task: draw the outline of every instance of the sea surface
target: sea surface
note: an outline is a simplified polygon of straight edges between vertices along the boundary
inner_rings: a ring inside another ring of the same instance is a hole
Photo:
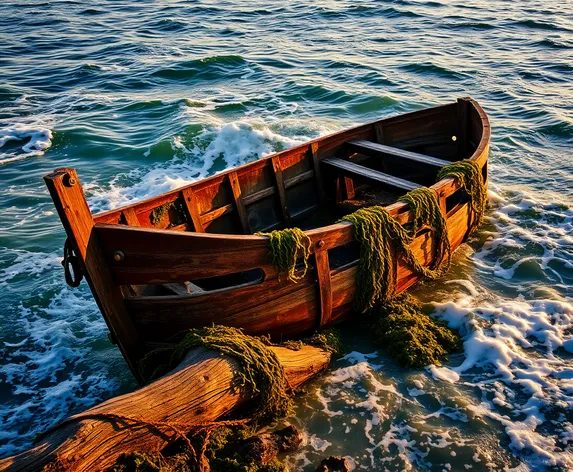
[[[444,280],[420,286],[413,293],[436,309],[433,315],[462,330],[465,349],[443,365],[420,370],[403,369],[374,347],[358,318],[345,334],[349,352],[297,398],[297,416],[287,420],[305,430],[305,446],[287,458],[293,470],[311,471],[325,455],[347,455],[355,470],[488,471],[573,470],[573,7],[571,0],[407,0],[385,1],[340,0],[250,1],[1,1],[0,7],[0,458],[29,448],[35,435],[67,416],[136,386],[117,348],[108,341],[107,330],[85,283],[73,290],[65,286],[61,264],[64,234],[41,176],[63,165],[77,168],[93,211],[109,209],[162,192],[351,125],[471,96],[479,101],[492,120],[490,211],[483,227],[456,253],[454,266]]]

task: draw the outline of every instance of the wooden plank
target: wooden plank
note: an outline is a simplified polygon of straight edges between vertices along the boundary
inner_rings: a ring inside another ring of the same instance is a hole
[[[269,263],[267,258],[268,238],[254,236],[202,234],[143,228],[135,228],[122,225],[113,225],[97,224],[94,229],[104,253],[105,260],[109,262],[115,281],[119,284],[158,284],[189,281],[259,268],[263,269],[269,278],[276,276],[276,269]],[[114,260],[113,255],[115,250],[121,250],[125,256],[121,261]]]
[[[204,214],[200,216],[203,226],[208,223],[218,218],[231,212],[235,209],[233,204],[228,204],[221,207],[215,209]]]
[[[458,159],[464,159],[467,157],[468,141],[469,113],[468,114],[469,103],[467,98],[461,98],[457,100],[457,126],[456,133],[457,155]]]
[[[348,147],[353,151],[370,156],[375,157],[391,156],[414,162],[439,167],[443,167],[451,162],[422,154],[412,152],[401,149],[380,144],[364,140],[354,140],[347,143]]]
[[[198,209],[196,200],[194,194],[194,189],[189,187],[182,189],[181,193],[190,218],[193,224],[194,230],[196,232],[201,233],[205,232]]]
[[[332,294],[330,270],[329,262],[328,251],[324,249],[324,243],[321,239],[315,246],[315,260],[318,279],[320,304],[320,314],[319,329],[323,329],[330,325],[332,313]]]
[[[374,133],[376,138],[376,142],[383,145],[385,143],[384,134],[384,124],[382,123],[375,123],[374,126]]]
[[[308,171],[302,172],[296,176],[293,177],[289,179],[285,179],[284,182],[285,188],[288,189],[296,185],[311,179],[313,178],[315,174],[314,170],[310,170]]]
[[[327,158],[320,161],[325,165],[330,166],[340,171],[354,176],[366,178],[401,190],[410,191],[421,187],[421,185],[377,171],[358,165],[354,163],[337,158]]]
[[[140,226],[140,224],[134,209],[132,208],[134,207],[129,207],[122,211],[122,214],[127,224],[127,225],[136,227]]]
[[[324,184],[321,171],[319,158],[318,153],[318,142],[314,142],[309,145],[309,150],[311,154],[313,165],[315,178],[319,197],[320,202],[323,203],[326,201],[326,197],[324,189]]]
[[[119,286],[113,283],[113,278],[107,259],[97,238],[94,229],[94,222],[76,171],[70,168],[64,168],[47,175],[44,179],[67,235],[69,241],[77,256],[83,273],[113,337],[117,342],[134,376],[141,382],[141,378],[135,364],[141,354],[141,347],[136,330],[124,306],[123,296]],[[113,253],[109,258],[113,260]]]
[[[276,182],[276,187],[278,192],[281,210],[285,224],[288,225],[290,222],[290,213],[287,200],[285,186],[283,178],[282,169],[280,162],[280,158],[277,156],[272,157],[272,164]]]
[[[229,175],[229,182],[231,186],[235,202],[235,206],[237,210],[243,231],[246,234],[250,234],[251,232],[245,207],[244,201],[243,201],[241,189],[239,184],[238,177],[236,172],[230,172]]]
[[[275,194],[277,190],[273,187],[269,187],[264,189],[246,196],[243,199],[245,205],[250,205],[250,204]]]
[[[148,341],[164,340],[185,330],[214,323],[244,328],[248,334],[270,334],[276,339],[289,335],[299,335],[316,327],[319,322],[317,313],[321,313],[324,307],[328,311],[327,303],[322,304],[321,288],[312,282],[312,273],[296,285],[274,279],[255,285],[239,288],[188,296],[147,297],[143,296],[126,299],[126,305],[141,333],[142,338]],[[357,265],[353,262],[344,269],[329,274],[332,302],[330,325],[352,316],[352,304],[356,288],[355,281]],[[448,216],[448,229],[453,250],[463,241],[468,219],[468,205],[464,204]],[[415,239],[411,247],[418,258],[428,264],[432,257],[432,233],[426,232]],[[417,281],[419,276],[413,273],[400,261],[398,265],[397,276],[398,291],[402,291]],[[327,264],[320,263],[324,268]]]
[[[253,169],[267,166],[270,160],[277,157],[282,159],[307,153],[309,145],[317,145],[320,149],[321,157],[333,156],[346,141],[354,139],[376,139],[373,126],[378,124],[383,125],[385,130],[388,125],[391,129],[384,139],[388,142],[409,140],[415,137],[421,139],[430,139],[436,132],[420,132],[411,122],[420,122],[425,123],[428,119],[433,120],[440,116],[448,116],[455,111],[456,103],[411,112],[379,120],[321,137],[315,140],[241,166],[232,170],[228,170],[178,189],[118,209],[106,211],[94,215],[95,223],[107,223],[111,224],[119,222],[121,211],[132,206],[138,214],[149,212],[154,208],[176,200],[180,191],[190,189],[198,191],[207,187],[218,185],[226,178],[226,174],[232,171],[236,171],[240,177]],[[483,116],[484,124],[488,120],[480,107],[480,112]],[[450,130],[441,127],[440,131],[442,135]],[[245,204],[248,205],[247,198],[252,195],[245,195]],[[488,128],[488,137],[486,141],[489,143],[489,123]],[[202,232],[196,228],[196,232]],[[451,138],[452,134],[447,135]],[[472,104],[476,103],[470,100]]]

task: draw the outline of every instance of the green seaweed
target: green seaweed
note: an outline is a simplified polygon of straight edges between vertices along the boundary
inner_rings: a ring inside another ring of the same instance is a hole
[[[330,353],[335,357],[340,357],[345,351],[341,338],[340,332],[335,328],[329,328],[318,332],[317,332],[310,336],[297,341],[292,341],[292,340],[281,343],[281,346],[283,346],[293,350],[300,350],[305,345],[311,345],[322,349]]]
[[[443,322],[435,319],[423,312],[421,304],[409,294],[401,294],[384,304],[377,310],[371,314],[370,323],[376,343],[403,367],[420,368],[430,364],[439,364],[447,354],[457,351],[461,348],[460,334],[450,328]]]
[[[430,265],[430,269],[434,270],[440,267],[440,271],[437,275],[443,274],[449,269],[451,262],[451,249],[447,227],[447,223],[436,195],[434,191],[426,187],[422,187],[409,192],[398,199],[400,201],[408,204],[413,216],[412,219],[411,237],[414,238],[419,230],[423,226],[428,226],[433,233],[435,238],[433,259]],[[445,259],[446,263],[442,265]]]
[[[194,329],[190,330],[174,350],[172,358],[172,363],[179,363],[183,358],[188,350],[197,347],[203,347],[217,351],[235,358],[240,362],[241,368],[235,375],[234,388],[239,389],[247,388],[255,395],[260,397],[258,407],[253,416],[257,419],[275,419],[289,414],[292,408],[292,403],[290,397],[290,390],[283,367],[274,352],[259,338],[246,335],[240,329],[223,326],[213,326]]]
[[[155,225],[159,224],[170,210],[175,210],[176,217],[174,221],[170,223],[169,227],[177,225],[186,220],[186,211],[184,205],[180,200],[177,200],[173,202],[166,203],[152,210],[149,217],[152,224]]]
[[[256,233],[256,235],[263,236],[268,236],[270,239],[268,251],[268,256],[269,260],[277,269],[279,273],[279,277],[286,273],[288,280],[295,283],[304,278],[308,269],[308,261],[310,254],[311,240],[303,231],[298,228],[289,228],[281,230],[276,230],[269,233]],[[302,256],[304,267],[303,273],[298,277],[295,272],[297,259]]]
[[[488,205],[487,194],[487,188],[481,173],[481,169],[477,163],[470,159],[463,160],[454,162],[441,168],[437,176],[437,180],[448,178],[452,178],[459,184],[469,197],[472,210],[472,218],[470,228],[473,231],[481,222]]]
[[[168,212],[170,207],[171,207],[172,203],[166,203],[152,210],[150,214],[150,220],[153,225],[156,225],[161,222],[164,217]]]

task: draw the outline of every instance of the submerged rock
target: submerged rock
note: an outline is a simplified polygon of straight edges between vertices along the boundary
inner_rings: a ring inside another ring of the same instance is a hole
[[[316,472],[350,472],[351,470],[350,465],[347,459],[339,456],[331,456],[323,460],[316,470]]]

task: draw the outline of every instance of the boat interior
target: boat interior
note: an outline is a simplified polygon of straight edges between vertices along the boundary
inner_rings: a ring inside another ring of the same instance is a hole
[[[291,227],[308,230],[333,224],[343,216],[365,206],[393,204],[400,196],[418,187],[434,185],[439,169],[450,162],[470,157],[476,150],[482,136],[482,121],[479,111],[471,99],[460,99],[456,102],[384,119],[327,136],[194,183],[151,199],[95,215],[95,224],[115,224],[164,230],[229,235],[245,235]],[[264,275],[260,268],[231,274],[204,278],[182,283],[137,286],[132,284],[125,296],[187,294],[255,283]],[[330,268],[335,269],[358,259],[358,248],[353,243],[330,250]],[[446,199],[446,212],[468,199],[462,189]]]

